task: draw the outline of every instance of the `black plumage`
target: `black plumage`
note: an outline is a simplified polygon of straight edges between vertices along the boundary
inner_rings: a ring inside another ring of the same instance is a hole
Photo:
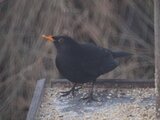
[[[43,35],[44,38],[50,41],[54,41],[53,42],[57,50],[56,63],[56,65],[60,73],[61,74],[66,78],[73,83],[73,87],[69,91],[65,92],[63,92],[63,96],[70,94],[72,91],[72,94],[74,94],[75,88],[78,83],[83,84],[83,83],[92,82],[92,88],[88,97],[86,98],[89,100],[93,100],[93,87],[95,82],[98,76],[99,77],[101,75],[109,72],[116,68],[119,64],[115,59],[116,58],[129,56],[132,54],[125,52],[114,52],[108,49],[103,48],[90,44],[82,44],[78,43],[70,37],[66,36],[47,36]]]

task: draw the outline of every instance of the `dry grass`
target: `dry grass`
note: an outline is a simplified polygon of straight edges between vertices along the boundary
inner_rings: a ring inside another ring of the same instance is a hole
[[[12,1],[6,0],[0,4],[0,15],[4,17],[0,19],[0,95],[0,114],[1,112],[0,119],[10,119],[17,120],[23,119],[28,109],[28,105],[31,99],[35,84],[37,79],[44,77],[50,78],[54,78],[58,77],[58,73],[53,62],[56,54],[54,46],[53,45],[43,42],[41,38],[41,34],[55,34],[53,35],[66,34],[72,36],[80,42],[90,42],[108,48],[116,50],[125,50],[135,54],[130,60],[122,60],[122,65],[111,73],[101,76],[104,78],[128,78],[133,79],[140,78],[147,79],[153,78],[154,68],[153,24],[153,0],[132,0],[134,1],[126,0],[114,0],[116,1],[106,0],[97,1],[89,0],[82,1],[72,0],[68,1],[64,0],[20,0]]]

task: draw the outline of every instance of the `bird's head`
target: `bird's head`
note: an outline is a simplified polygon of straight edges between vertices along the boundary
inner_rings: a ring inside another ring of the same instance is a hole
[[[57,49],[58,49],[66,48],[64,49],[72,47],[75,45],[77,45],[77,44],[71,37],[67,36],[59,36],[47,35],[43,35],[41,36],[45,39],[43,40],[47,40],[49,42],[53,42],[55,45]]]

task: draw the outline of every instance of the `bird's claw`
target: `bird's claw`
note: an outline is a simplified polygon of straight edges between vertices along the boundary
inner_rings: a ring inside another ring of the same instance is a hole
[[[71,91],[73,96],[74,94],[72,91],[72,90],[68,90],[70,91],[60,92],[62,95],[60,95],[60,97],[64,97],[69,95],[71,93]]]
[[[71,90],[63,92],[59,92],[62,94],[60,97],[64,97],[69,95],[71,92],[73,97],[74,95],[75,97],[75,91],[77,91],[83,87],[81,85],[80,87],[74,88],[71,89]]]
[[[80,99],[85,100],[86,100],[86,103],[90,103],[94,101],[97,102],[99,102],[99,100],[95,98],[92,94],[89,95]]]

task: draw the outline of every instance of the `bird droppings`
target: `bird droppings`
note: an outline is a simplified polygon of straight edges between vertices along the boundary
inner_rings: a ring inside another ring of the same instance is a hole
[[[56,87],[52,88],[46,88],[45,90],[45,94],[41,105],[37,113],[36,120],[155,120],[155,98],[154,89],[147,88],[145,89],[112,89],[96,88],[95,86],[95,92],[94,96],[99,101],[94,101],[90,103],[88,103],[84,100],[80,99],[86,95],[86,94],[83,93],[87,93],[88,89],[83,89],[76,93],[75,98],[71,95],[64,97],[60,97],[60,92],[68,89],[70,88],[59,87]]]

